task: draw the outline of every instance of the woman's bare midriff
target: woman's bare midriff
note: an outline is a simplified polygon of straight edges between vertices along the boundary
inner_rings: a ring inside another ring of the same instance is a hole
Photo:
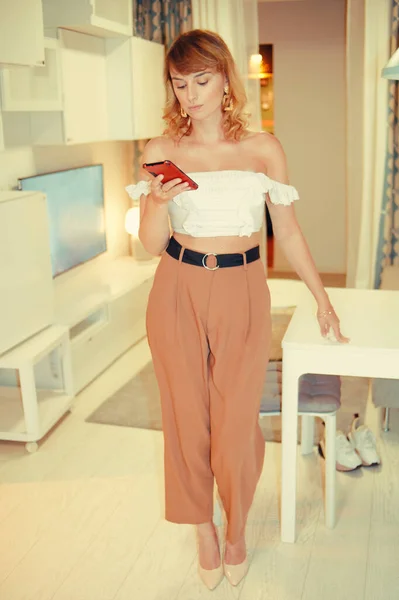
[[[173,236],[180,244],[189,249],[204,253],[215,253],[219,254],[226,253],[241,253],[255,246],[260,245],[261,237],[261,232],[255,232],[249,237],[230,236],[206,237],[195,237],[174,232]]]

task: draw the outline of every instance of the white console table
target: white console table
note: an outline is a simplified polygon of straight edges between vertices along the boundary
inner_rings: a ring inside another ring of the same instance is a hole
[[[32,453],[38,448],[37,443],[70,408],[73,396],[69,334],[67,327],[59,326],[51,326],[0,356],[0,370],[12,370],[18,373],[19,385],[0,385],[0,440],[25,441],[27,450]]]

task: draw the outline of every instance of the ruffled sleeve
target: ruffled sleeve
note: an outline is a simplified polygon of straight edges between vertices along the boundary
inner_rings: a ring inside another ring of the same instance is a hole
[[[139,199],[141,195],[149,195],[150,191],[150,181],[141,180],[136,184],[132,184],[128,186],[125,188],[127,192],[132,199]]]
[[[276,181],[270,178],[263,174],[259,174],[261,178],[262,187],[264,192],[269,194],[270,201],[275,205],[283,205],[287,206],[299,199],[299,194],[295,187],[285,184]]]

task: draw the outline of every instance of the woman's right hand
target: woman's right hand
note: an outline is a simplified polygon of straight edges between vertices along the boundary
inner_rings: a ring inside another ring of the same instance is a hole
[[[182,180],[179,178],[174,179],[164,184],[161,183],[165,175],[161,174],[152,180],[151,185],[151,196],[154,201],[158,204],[166,204],[176,196],[189,188],[189,183],[181,183]]]

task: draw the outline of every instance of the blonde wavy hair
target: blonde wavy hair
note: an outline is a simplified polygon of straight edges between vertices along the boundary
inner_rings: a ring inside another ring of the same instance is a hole
[[[229,90],[228,95],[223,97],[223,120],[222,124],[226,140],[239,141],[246,134],[249,116],[245,111],[247,100],[245,90],[232,55],[224,40],[216,33],[207,30],[195,29],[182,34],[174,41],[165,58],[164,79],[166,90],[166,103],[163,118],[167,125],[164,133],[172,138],[180,138],[191,133],[192,127],[190,120],[181,116],[180,105],[174,93],[170,72],[171,68],[184,75],[198,72],[208,69],[214,69],[227,77]],[[225,110],[230,104],[232,110]]]

